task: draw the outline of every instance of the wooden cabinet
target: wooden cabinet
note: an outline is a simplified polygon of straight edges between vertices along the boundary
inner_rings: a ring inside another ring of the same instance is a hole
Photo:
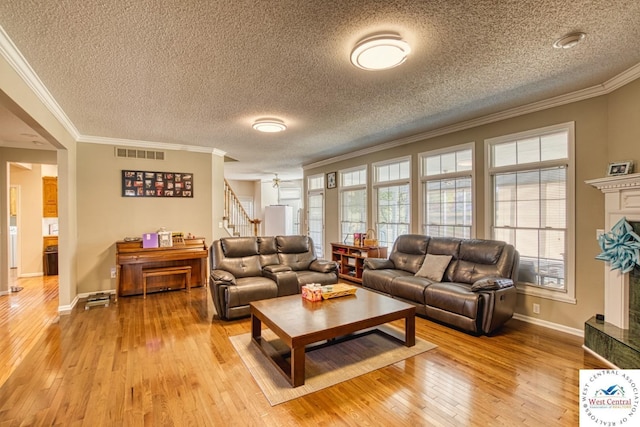
[[[57,184],[57,177],[43,177],[43,217],[58,217],[58,206],[57,201],[58,197]]]
[[[58,236],[43,236],[43,250],[46,250],[47,247],[52,246],[57,246],[58,244]]]
[[[354,246],[336,243],[332,243],[332,260],[338,262],[339,278],[340,278],[358,283],[362,283],[362,276],[364,261],[367,257],[374,258],[387,258],[387,248],[376,246]]]

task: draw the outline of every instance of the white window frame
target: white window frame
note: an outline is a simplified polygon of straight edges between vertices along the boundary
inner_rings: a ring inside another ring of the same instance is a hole
[[[475,239],[476,233],[476,208],[477,204],[476,200],[476,169],[475,142],[470,142],[449,147],[419,153],[418,158],[420,173],[420,188],[418,192],[420,226],[419,233],[424,233],[425,204],[424,195],[424,187],[428,181],[439,181],[447,179],[453,179],[471,176],[471,192],[472,204],[470,237]],[[437,175],[431,175],[427,176],[423,166],[423,159],[429,157],[467,150],[471,148],[471,170],[466,171],[454,172]]]
[[[385,243],[381,238],[381,233],[378,226],[378,189],[388,187],[403,185],[408,185],[409,189],[409,197],[408,201],[409,205],[408,212],[408,232],[410,233],[412,229],[412,225],[411,221],[412,217],[411,213],[412,209],[412,156],[404,156],[402,157],[396,158],[378,162],[372,164],[372,186],[373,212],[372,217],[374,226],[381,246]],[[406,161],[409,165],[409,171],[408,178],[404,178],[393,180],[378,182],[376,174],[377,168],[383,166],[400,163]],[[390,247],[396,242],[390,242]]]
[[[364,208],[364,230],[361,231],[365,234],[368,224],[368,181],[369,183],[368,169],[368,165],[362,165],[360,166],[339,170],[337,175],[339,213],[338,222],[340,241],[347,244],[353,243],[353,234],[343,235],[342,229],[343,207],[342,201],[343,197],[342,196],[344,192],[349,191],[364,190],[365,195]],[[364,171],[365,179],[365,184],[350,185],[348,186],[343,183],[343,175],[354,171]]]
[[[493,174],[510,171],[521,171],[541,169],[558,165],[560,163],[566,165],[566,210],[567,232],[565,244],[567,253],[565,267],[565,287],[563,290],[549,289],[518,282],[517,287],[519,293],[573,304],[577,303],[575,293],[575,194],[575,122],[568,122],[559,124],[512,134],[485,140],[485,223],[486,227],[485,234],[489,239],[493,234],[493,211],[494,207]],[[560,161],[557,160],[523,164],[512,166],[491,168],[491,147],[497,144],[541,136],[562,131],[566,131],[568,135],[568,159]]]
[[[322,221],[320,233],[321,237],[318,242],[317,239],[313,239],[316,255],[319,259],[324,257],[325,232],[326,210],[326,201],[324,188],[325,186],[325,181],[324,174],[315,174],[307,177],[307,198],[306,202],[307,210],[307,214],[306,218],[307,224],[307,234],[311,236],[310,223],[310,216],[309,212],[310,206],[310,200],[311,196],[318,196],[322,197]],[[320,184],[318,187],[311,188],[311,181],[319,178]]]

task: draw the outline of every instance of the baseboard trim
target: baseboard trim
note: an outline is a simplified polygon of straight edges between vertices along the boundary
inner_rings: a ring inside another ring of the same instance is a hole
[[[70,305],[59,306],[58,310],[59,314],[70,314],[79,301],[79,300],[88,298],[91,295],[102,292],[103,293],[115,294],[116,293],[115,289],[111,290],[106,290],[96,291],[78,294],[74,299]]]
[[[21,278],[37,277],[41,277],[45,275],[44,274],[43,272],[37,272],[33,273],[24,273],[19,275],[18,277]]]
[[[591,349],[587,347],[583,344],[582,347],[583,349],[601,361],[609,366],[613,369],[620,369],[620,368]]]
[[[573,328],[563,325],[527,316],[517,313],[516,312],[513,316],[514,319],[520,320],[529,323],[534,324],[558,331],[567,333],[584,338],[584,330]]]
[[[112,294],[112,295],[116,293],[116,290],[114,289],[110,290],[103,290],[90,292],[78,294],[77,297],[80,299],[87,298],[91,295],[98,293],[107,293]]]
[[[68,305],[60,305],[58,308],[58,313],[62,315],[69,315],[77,303],[79,299],[77,295],[72,302]]]

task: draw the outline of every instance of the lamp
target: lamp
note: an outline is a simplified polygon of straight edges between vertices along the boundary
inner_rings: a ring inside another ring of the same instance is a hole
[[[255,121],[252,126],[254,129],[261,132],[272,133],[280,132],[286,130],[286,126],[282,120],[271,118],[263,118]]]
[[[382,70],[395,67],[403,63],[406,59],[411,50],[410,46],[399,35],[386,33],[377,35],[365,37],[356,45],[351,54],[351,61],[355,66],[365,70]]]

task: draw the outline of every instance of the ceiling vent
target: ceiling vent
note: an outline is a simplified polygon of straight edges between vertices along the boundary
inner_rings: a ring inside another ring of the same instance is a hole
[[[154,151],[138,149],[115,147],[115,156],[121,158],[136,158],[141,159],[164,160],[165,158],[165,153],[161,151]]]

